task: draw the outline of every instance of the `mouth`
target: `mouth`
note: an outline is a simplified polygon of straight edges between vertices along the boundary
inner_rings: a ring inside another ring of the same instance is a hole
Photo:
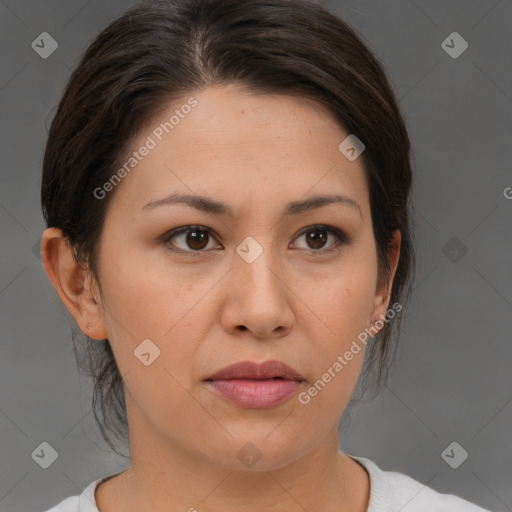
[[[303,384],[305,380],[301,374],[289,366],[281,362],[273,360],[260,364],[247,361],[236,363],[216,372],[204,381],[209,389],[240,408],[253,409],[262,409],[274,407],[288,400]]]

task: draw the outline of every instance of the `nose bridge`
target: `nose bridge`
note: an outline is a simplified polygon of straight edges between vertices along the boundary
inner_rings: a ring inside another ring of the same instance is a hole
[[[237,279],[241,277],[248,286],[254,287],[258,290],[263,289],[267,292],[275,287],[279,288],[279,280],[276,276],[277,269],[276,258],[274,254],[270,235],[257,237],[247,236],[236,248],[235,268],[237,272]]]

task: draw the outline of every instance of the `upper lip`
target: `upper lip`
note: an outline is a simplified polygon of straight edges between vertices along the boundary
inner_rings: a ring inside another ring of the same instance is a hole
[[[294,369],[282,362],[275,360],[269,360],[261,363],[257,363],[249,361],[238,362],[225,367],[211,375],[207,380],[249,379],[262,379],[281,378],[291,380],[303,381],[304,377]]]

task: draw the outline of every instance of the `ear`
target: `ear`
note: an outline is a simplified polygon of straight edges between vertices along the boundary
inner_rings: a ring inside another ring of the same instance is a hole
[[[387,284],[384,279],[385,278],[380,279],[376,287],[373,310],[370,321],[375,322],[380,319],[383,319],[389,306],[391,291],[399,259],[401,239],[401,234],[399,230],[395,230],[390,245],[387,256],[390,269],[390,276]],[[374,328],[380,330],[380,323]]]
[[[82,332],[91,338],[100,340],[108,337],[104,325],[103,312],[99,298],[99,288],[90,271],[84,268],[75,260],[68,242],[63,236],[62,230],[55,228],[48,228],[43,233],[41,243],[42,262],[46,272],[61,300],[73,317]]]

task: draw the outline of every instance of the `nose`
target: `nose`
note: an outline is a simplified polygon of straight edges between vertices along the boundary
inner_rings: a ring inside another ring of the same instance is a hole
[[[295,298],[290,274],[279,260],[277,255],[273,254],[271,248],[255,241],[249,237],[248,243],[239,245],[237,252],[234,256],[233,265],[226,284],[226,294],[224,307],[222,313],[221,322],[225,331],[232,335],[239,336],[241,331],[249,331],[254,338],[267,339],[286,336],[292,329],[295,321],[295,316],[292,308]]]

